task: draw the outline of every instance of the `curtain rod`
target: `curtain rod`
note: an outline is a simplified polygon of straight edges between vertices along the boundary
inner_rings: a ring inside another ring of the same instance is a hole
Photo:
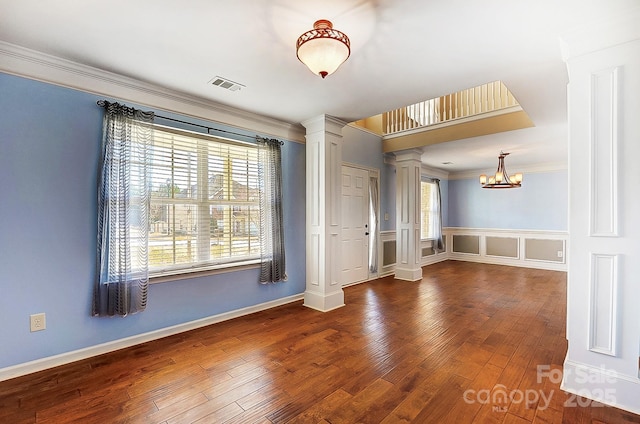
[[[217,129],[213,127],[209,127],[205,125],[198,124],[186,121],[168,117],[160,115],[154,113],[154,117],[175,122],[186,124],[188,125],[202,128],[207,129],[207,134],[211,135],[210,132],[211,130],[224,133],[231,134],[238,136],[254,139],[258,137],[265,140],[270,140],[262,137],[257,135],[253,137],[249,135],[243,134],[221,129]],[[98,106],[105,107],[108,102],[104,100],[100,100],[96,102]],[[281,146],[285,144],[283,141],[275,139],[269,139],[275,141],[279,142]]]

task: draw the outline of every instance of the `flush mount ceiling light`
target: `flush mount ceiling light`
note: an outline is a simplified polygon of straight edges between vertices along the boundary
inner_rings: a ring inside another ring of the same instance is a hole
[[[336,71],[339,66],[350,56],[350,41],[348,37],[340,31],[333,29],[332,23],[327,20],[319,20],[314,23],[314,29],[306,32],[299,37],[296,44],[297,57],[303,63],[314,73],[324,78]]]
[[[503,153],[501,150],[499,157],[499,163],[495,175],[488,178],[485,174],[480,175],[480,184],[482,184],[482,188],[517,188],[521,187],[523,177],[523,173],[516,173],[513,177],[509,177],[504,164],[504,158],[510,153]]]

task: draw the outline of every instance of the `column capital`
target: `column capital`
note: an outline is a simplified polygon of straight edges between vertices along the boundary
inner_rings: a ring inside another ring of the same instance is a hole
[[[421,162],[422,152],[420,149],[410,149],[406,150],[395,152],[395,159],[396,163],[403,161],[409,161],[411,160]]]
[[[337,118],[333,117],[329,115],[319,115],[319,116],[302,121],[301,124],[307,129],[306,133],[309,134],[319,132],[330,133],[334,135],[342,136],[342,130],[348,123]]]

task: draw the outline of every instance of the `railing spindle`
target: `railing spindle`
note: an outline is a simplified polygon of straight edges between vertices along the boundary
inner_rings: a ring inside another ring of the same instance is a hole
[[[459,117],[459,99],[458,101],[459,96],[459,92],[456,92],[454,95],[454,102],[455,100],[454,108],[455,112],[454,117],[457,118]]]
[[[473,95],[473,114],[477,114],[480,113],[480,104],[479,87],[475,87],[472,89]]]
[[[485,112],[488,110],[487,93],[487,84],[483,84],[481,88],[481,99],[482,101],[481,112]]]
[[[489,110],[491,111],[495,110],[495,101],[494,84],[495,83],[491,82],[488,87],[490,91],[489,99],[490,103]]]
[[[401,117],[402,130],[406,130],[407,129],[406,112],[406,108],[402,108],[400,111]]]
[[[468,116],[469,114],[469,90],[465,90],[465,103],[464,116]]]

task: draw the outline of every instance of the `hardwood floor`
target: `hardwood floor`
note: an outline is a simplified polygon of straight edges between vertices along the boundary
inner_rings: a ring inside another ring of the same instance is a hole
[[[325,314],[303,307],[300,302],[0,383],[0,422],[5,423],[310,423],[571,423],[640,423],[640,417],[614,408],[588,405],[586,400],[567,395],[559,390],[559,376],[566,350],[565,329],[566,273],[450,261],[424,268],[422,282],[403,282],[389,277],[344,289],[347,306]],[[549,372],[549,376],[538,381],[538,366]]]

